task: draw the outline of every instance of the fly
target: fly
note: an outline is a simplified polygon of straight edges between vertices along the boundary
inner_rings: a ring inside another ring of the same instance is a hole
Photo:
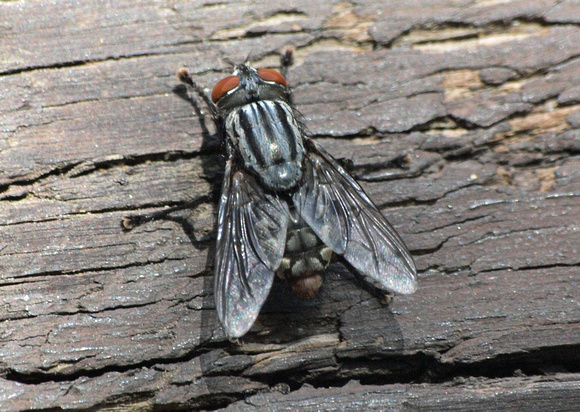
[[[220,138],[224,142],[227,158],[218,211],[218,229],[215,264],[214,297],[218,316],[228,336],[234,338],[243,336],[253,325],[270,291],[275,275],[287,280],[300,298],[312,298],[322,285],[322,274],[330,262],[332,253],[342,256],[359,274],[372,279],[382,290],[411,295],[417,288],[416,268],[407,247],[360,186],[331,155],[307,136],[291,99],[284,74],[292,57],[287,53],[283,58],[283,73],[270,69],[255,69],[246,63],[234,66],[233,74],[216,83],[209,100],[201,88],[194,83],[184,68],[178,74],[179,78],[200,93],[210,108]],[[128,229],[144,222],[193,205],[189,204],[149,215],[125,217],[123,223]],[[210,197],[202,197],[193,203],[202,203]]]

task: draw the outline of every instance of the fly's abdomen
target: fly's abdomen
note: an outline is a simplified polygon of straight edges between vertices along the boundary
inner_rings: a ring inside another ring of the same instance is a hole
[[[322,284],[322,272],[327,268],[332,256],[332,250],[325,245],[321,241],[312,230],[300,217],[292,216],[291,224],[288,226],[285,253],[277,273],[280,278],[287,280],[298,297],[305,299],[309,299],[314,297]],[[291,211],[291,215],[295,215],[294,211]]]
[[[304,151],[301,131],[290,106],[286,102],[265,100],[249,103],[230,113],[226,120],[226,133],[228,138],[243,159],[244,167],[254,173],[267,189],[278,191],[286,191],[296,186],[302,177],[302,166]]]

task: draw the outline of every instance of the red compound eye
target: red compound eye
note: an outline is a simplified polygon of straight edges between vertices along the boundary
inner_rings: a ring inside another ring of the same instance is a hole
[[[238,76],[233,76],[233,75],[224,78],[217,83],[213,89],[212,94],[212,100],[214,103],[218,100],[228,92],[236,88],[240,84],[240,80]]]
[[[286,80],[282,74],[275,70],[271,69],[263,68],[265,69],[259,69],[257,72],[261,79],[265,81],[278,83],[284,86],[286,86]]]

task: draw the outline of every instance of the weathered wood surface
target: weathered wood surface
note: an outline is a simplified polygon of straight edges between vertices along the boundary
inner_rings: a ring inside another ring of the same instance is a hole
[[[12,1],[0,5],[0,410],[169,410],[229,407],[234,410],[298,408],[307,410],[420,409],[577,410],[580,400],[580,3],[571,0],[343,2],[297,1],[284,6],[279,2],[115,2],[91,1],[80,2]],[[332,265],[318,298],[300,302],[283,283],[276,283],[256,325],[239,346],[226,340],[216,318],[211,291],[215,209],[210,203],[183,215],[182,222],[160,221],[123,233],[119,223],[122,215],[174,205],[220,186],[222,156],[212,138],[211,119],[197,116],[173,74],[185,64],[198,82],[210,87],[230,70],[225,58],[241,62],[249,52],[256,66],[276,66],[278,52],[287,45],[296,47],[296,65],[289,71],[296,102],[311,132],[334,156],[353,158],[353,171],[408,244],[420,270],[420,289],[413,296],[399,296],[386,308],[361,288],[340,261]]]

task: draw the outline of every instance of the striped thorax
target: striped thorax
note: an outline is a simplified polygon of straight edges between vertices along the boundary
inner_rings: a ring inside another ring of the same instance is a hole
[[[248,170],[256,175],[266,188],[275,191],[282,191],[292,189],[300,180],[302,176],[302,165],[304,150],[301,131],[291,108],[285,101],[262,100],[249,103],[230,112],[226,118],[225,129],[227,138],[236,152],[242,157],[243,163]]]

